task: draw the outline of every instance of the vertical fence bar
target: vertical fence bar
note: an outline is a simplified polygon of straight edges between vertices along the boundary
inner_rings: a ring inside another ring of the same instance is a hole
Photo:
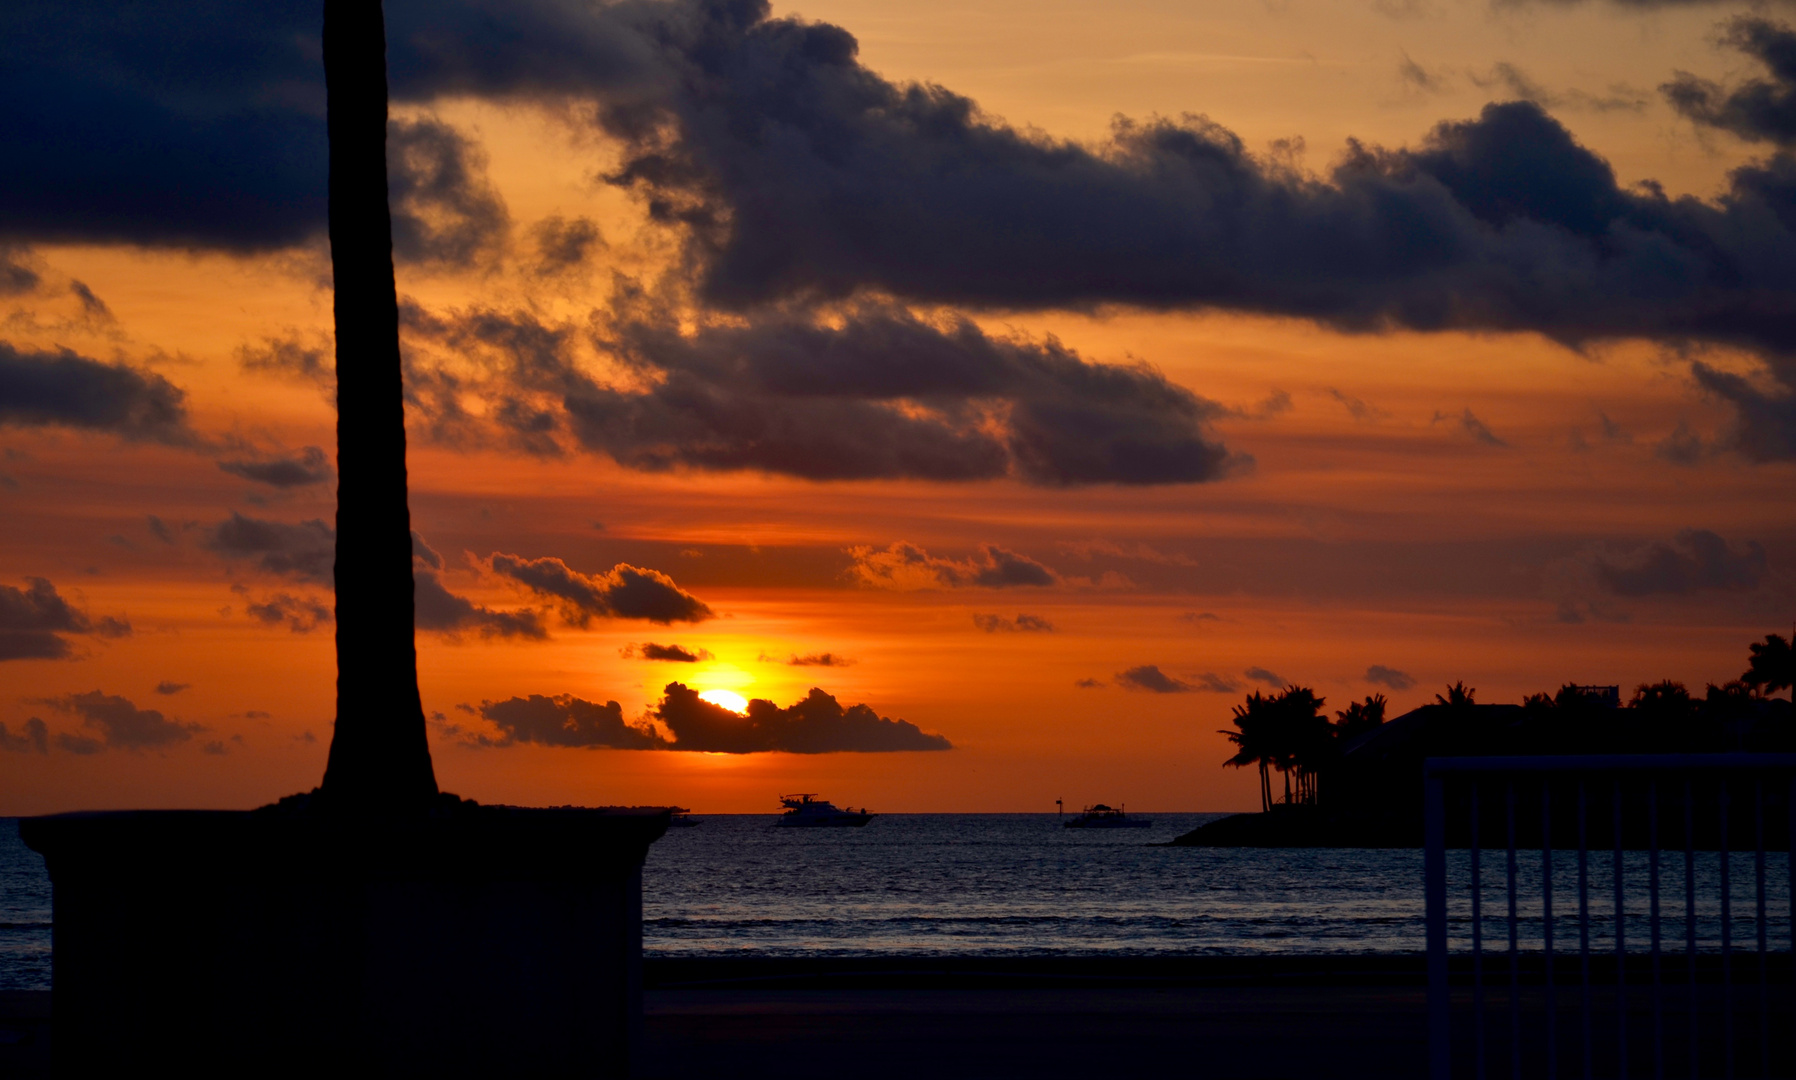
[[[1487,1027],[1485,1013],[1485,988],[1482,949],[1483,941],[1480,786],[1475,779],[1469,785],[1471,832],[1469,843],[1469,862],[1471,875],[1472,959],[1473,980],[1472,1001],[1474,1032],[1475,1075],[1478,1080],[1485,1080],[1487,1073]]]
[[[1551,825],[1551,784],[1543,777],[1541,805],[1541,830],[1543,893],[1543,947],[1546,1013],[1545,1028],[1547,1055],[1547,1080],[1557,1080],[1557,1026],[1554,960],[1553,871],[1553,851]]]
[[[1623,841],[1623,777],[1618,772],[1614,779],[1612,794],[1613,885],[1614,949],[1616,968],[1616,1018],[1618,1075],[1625,1080],[1629,1073],[1629,1053],[1627,1025],[1627,979],[1624,896],[1625,876]]]
[[[1425,809],[1425,914],[1428,961],[1429,1069],[1431,1080],[1450,1080],[1451,1065],[1446,894],[1445,809],[1443,782],[1438,775],[1426,775],[1424,783]]]
[[[1691,1080],[1698,1080],[1700,1059],[1699,1048],[1700,1027],[1697,1007],[1697,937],[1694,842],[1695,797],[1693,782],[1687,778],[1684,785],[1685,889],[1685,921],[1687,984],[1688,1054]]]
[[[1653,1044],[1653,1072],[1655,1080],[1663,1080],[1665,1074],[1663,1016],[1662,939],[1660,883],[1660,847],[1658,781],[1656,777],[1648,780],[1648,823],[1650,930]]]
[[[1721,953],[1721,975],[1723,990],[1724,1075],[1731,1080],[1736,1074],[1735,1023],[1733,1013],[1733,989],[1731,967],[1732,941],[1731,910],[1731,877],[1729,823],[1730,794],[1726,776],[1719,781],[1718,812],[1718,827]]]
[[[1769,1034],[1768,940],[1767,925],[1766,867],[1764,826],[1765,804],[1763,778],[1757,778],[1754,785],[1755,873],[1756,893],[1755,913],[1759,1002],[1758,1030],[1760,1057],[1760,1076],[1770,1077]]]
[[[1510,983],[1509,1003],[1510,1023],[1510,1051],[1512,1080],[1521,1080],[1522,1070],[1519,958],[1518,887],[1516,839],[1516,801],[1515,784],[1513,776],[1506,785],[1507,892],[1508,952]]]
[[[1594,1070],[1593,1005],[1590,966],[1588,864],[1588,793],[1586,781],[1580,777],[1578,784],[1578,819],[1577,823],[1578,845],[1578,890],[1582,1039],[1583,1074],[1586,1080],[1591,1080]]]

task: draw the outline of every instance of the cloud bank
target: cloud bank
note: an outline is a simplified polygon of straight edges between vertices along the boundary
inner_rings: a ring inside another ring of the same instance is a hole
[[[0,426],[56,426],[109,432],[131,440],[189,446],[196,439],[187,422],[184,392],[156,373],[122,364],[104,363],[64,349],[53,352],[22,352],[0,341]]]
[[[193,733],[204,730],[202,725],[170,719],[158,710],[137,708],[129,699],[96,690],[46,699],[46,704],[80,717],[85,727],[96,732],[105,747],[139,750],[165,748],[189,740]],[[64,736],[58,741],[73,752],[93,752],[87,747],[95,741],[79,736]]]
[[[740,754],[777,751],[806,754],[841,752],[886,752],[951,749],[946,737],[925,733],[907,721],[882,718],[864,704],[844,709],[834,697],[814,687],[803,700],[785,709],[761,698],[751,701],[744,716],[699,699],[697,692],[677,681],[666,686],[663,699],[649,714],[673,736],[665,739],[652,724],[626,722],[616,701],[599,704],[568,695],[516,697],[500,702],[483,702],[478,713],[501,729],[499,739],[476,737],[476,744],[504,747],[524,743],[561,747],[673,750]]]
[[[96,620],[61,596],[52,582],[42,577],[28,577],[26,590],[0,584],[0,660],[61,659],[69,657],[74,652],[68,634],[90,634],[102,637],[124,637],[132,632],[130,624],[121,618],[106,617]]]
[[[1031,587],[1046,587],[1061,583],[1061,575],[1040,562],[994,544],[983,545],[973,556],[960,560],[931,556],[924,548],[905,542],[895,542],[882,549],[861,545],[847,550],[853,561],[848,573],[852,580],[869,587],[898,590]]]
[[[488,560],[494,572],[518,582],[538,594],[558,602],[564,620],[584,628],[595,618],[639,619],[662,624],[704,621],[715,617],[715,612],[699,599],[679,588],[671,578],[661,572],[620,563],[604,574],[589,576],[572,569],[556,557],[532,559],[496,552]]]

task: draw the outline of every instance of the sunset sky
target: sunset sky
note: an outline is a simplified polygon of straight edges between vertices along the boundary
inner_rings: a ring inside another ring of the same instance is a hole
[[[389,0],[391,184],[406,360],[421,685],[441,787],[485,802],[683,805],[704,812],[773,812],[778,793],[808,790],[878,811],[1052,811],[1055,798],[1170,811],[1255,807],[1255,776],[1221,767],[1230,708],[1253,690],[1308,684],[1334,708],[1383,692],[1397,715],[1461,678],[1489,702],[1574,683],[1722,682],[1741,673],[1748,644],[1796,619],[1796,7],[1561,0],[1128,0],[1118,3],[625,0]],[[0,248],[0,815],[133,806],[250,807],[317,784],[334,705],[330,567],[336,474],[317,4],[5,4]],[[820,736],[819,701],[772,716],[764,751],[667,686],[795,705],[816,688],[853,713]]]

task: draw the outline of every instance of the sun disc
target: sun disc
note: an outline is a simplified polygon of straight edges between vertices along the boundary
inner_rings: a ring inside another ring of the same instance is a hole
[[[747,709],[748,701],[744,696],[734,691],[726,689],[715,689],[702,692],[698,695],[700,699],[739,714],[745,714]]]

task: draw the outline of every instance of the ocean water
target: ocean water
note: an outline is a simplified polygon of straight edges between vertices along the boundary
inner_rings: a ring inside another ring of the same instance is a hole
[[[1170,848],[1154,846],[1220,814],[1154,814],[1152,829],[1067,830],[1050,814],[887,814],[860,829],[781,829],[774,815],[705,815],[697,828],[673,829],[651,849],[643,878],[645,951],[652,956],[1255,954],[1415,953],[1424,950],[1422,860],[1419,850]],[[50,987],[50,888],[41,857],[19,843],[15,821],[0,818],[0,990]],[[1736,949],[1756,947],[1760,877],[1751,852],[1730,859],[1728,929]],[[1696,926],[1700,951],[1719,950],[1722,933],[1720,861],[1712,852],[1696,856]],[[1642,851],[1623,856],[1624,930],[1632,948],[1650,940],[1650,863]],[[1539,854],[1518,856],[1517,944],[1526,951],[1541,948],[1545,927]],[[1767,946],[1780,952],[1790,948],[1789,861],[1783,853],[1769,853],[1763,877]],[[1486,852],[1480,869],[1484,947],[1504,948],[1508,933],[1503,852]],[[1586,865],[1593,949],[1610,949],[1614,933],[1612,855],[1593,852]],[[1448,858],[1451,948],[1469,949],[1472,929],[1470,856],[1458,850]],[[1553,867],[1555,942],[1561,951],[1576,941],[1576,854],[1558,852]],[[1661,936],[1678,949],[1685,936],[1682,856],[1661,855]]]
[[[25,847],[18,835],[17,819],[0,818],[0,989],[49,989],[51,976],[51,886],[42,856]]]
[[[710,815],[696,828],[671,830],[652,850],[644,872],[644,943],[650,956],[942,954],[985,955],[1318,952],[1390,952],[1422,949],[1419,852],[1163,848],[1154,846],[1221,814],[1153,814],[1151,829],[1077,830],[1061,828],[1054,814],[889,814],[860,829],[784,829],[769,815]]]

